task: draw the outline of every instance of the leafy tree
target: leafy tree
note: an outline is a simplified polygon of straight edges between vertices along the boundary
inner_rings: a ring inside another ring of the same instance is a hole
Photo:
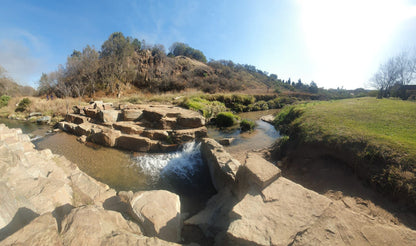
[[[2,95],[0,98],[0,108],[1,108],[8,105],[8,103],[11,97],[7,95]]]
[[[205,56],[202,51],[195,49],[191,47],[187,44],[179,42],[176,42],[172,44],[172,45],[169,49],[170,54],[171,54],[174,56],[186,56],[199,61],[206,63],[207,61],[206,57]]]
[[[317,84],[313,81],[312,81],[309,86],[309,92],[314,93],[318,93],[318,88]]]

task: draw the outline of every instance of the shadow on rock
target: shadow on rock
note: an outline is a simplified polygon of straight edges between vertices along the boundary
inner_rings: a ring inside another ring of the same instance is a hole
[[[15,215],[9,224],[0,230],[0,241],[4,240],[6,238],[14,233],[28,224],[33,220],[39,216],[40,215],[31,210],[25,207],[20,207],[22,208],[19,208]]]

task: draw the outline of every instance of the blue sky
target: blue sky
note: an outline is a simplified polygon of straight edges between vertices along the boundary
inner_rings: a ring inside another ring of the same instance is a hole
[[[416,45],[416,1],[396,0],[271,0],[253,1],[249,0],[229,1],[187,1],[183,0],[115,1],[104,0],[98,1],[44,1],[1,0],[0,17],[0,65],[6,68],[11,76],[21,83],[36,86],[42,72],[49,72],[55,70],[59,64],[64,64],[68,55],[75,49],[80,50],[88,44],[93,45],[98,49],[111,33],[121,30],[125,35],[146,40],[149,44],[161,43],[168,49],[171,44],[176,41],[188,43],[192,47],[202,50],[208,59],[228,59],[238,63],[254,65],[260,69],[277,74],[279,78],[296,80],[300,77],[305,83],[313,80],[320,86],[331,88],[341,87],[348,88],[366,87],[368,80],[386,58],[405,50],[413,49]]]

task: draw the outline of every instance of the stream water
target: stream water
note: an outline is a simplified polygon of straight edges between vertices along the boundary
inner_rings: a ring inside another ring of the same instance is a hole
[[[200,210],[206,202],[215,192],[210,179],[209,170],[202,160],[198,142],[186,143],[179,151],[162,154],[138,154],[105,147],[89,143],[81,144],[76,141],[76,136],[64,133],[48,134],[49,127],[26,122],[5,119],[1,118],[0,122],[11,128],[21,128],[23,132],[30,135],[37,149],[51,149],[53,153],[65,156],[69,160],[77,164],[79,168],[91,176],[117,190],[131,190],[136,191],[141,190],[164,189],[180,194],[182,205],[182,211],[194,213]],[[256,129],[250,133],[240,133],[238,127],[224,130],[208,127],[208,136],[215,139],[227,137],[232,137],[236,140],[230,145],[225,148],[230,152],[246,152],[251,150],[267,148],[280,136],[273,126],[258,119],[263,115],[274,113],[277,111],[263,111],[239,114],[241,118],[256,120]]]

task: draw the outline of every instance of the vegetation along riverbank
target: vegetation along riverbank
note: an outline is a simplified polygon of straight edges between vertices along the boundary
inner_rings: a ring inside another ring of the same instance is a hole
[[[283,159],[301,155],[308,158],[336,158],[352,167],[357,175],[378,190],[397,200],[404,201],[415,210],[416,206],[416,128],[414,120],[416,116],[416,102],[389,99],[359,98],[334,101],[315,102],[285,107],[275,119],[275,125],[285,136],[275,145],[274,154]]]

